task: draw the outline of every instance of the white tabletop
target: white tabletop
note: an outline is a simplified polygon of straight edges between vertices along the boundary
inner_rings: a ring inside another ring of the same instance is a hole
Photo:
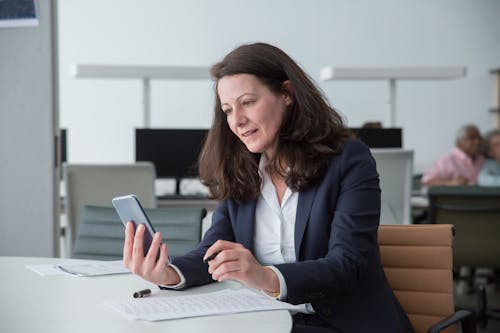
[[[100,306],[101,301],[132,297],[132,292],[146,288],[158,289],[155,286],[131,274],[95,277],[41,276],[25,267],[29,265],[34,265],[58,263],[62,259],[48,258],[0,257],[0,332],[74,333],[83,332],[87,333],[138,332],[215,332],[219,333],[228,332],[290,332],[292,324],[291,316],[288,311],[274,311],[203,317],[156,322],[130,321]],[[185,291],[165,291],[172,293],[194,293],[218,290],[227,287],[235,287],[230,283],[215,284],[194,288]]]

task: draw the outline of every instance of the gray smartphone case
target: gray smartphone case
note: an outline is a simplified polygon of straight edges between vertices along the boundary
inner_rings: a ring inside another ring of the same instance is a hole
[[[138,199],[135,195],[131,194],[126,196],[116,197],[112,199],[112,203],[124,225],[126,225],[128,221],[132,221],[134,224],[135,230],[139,224],[144,224],[146,228],[144,235],[144,255],[146,255],[149,248],[150,248],[155,231],[153,226],[147,216]]]

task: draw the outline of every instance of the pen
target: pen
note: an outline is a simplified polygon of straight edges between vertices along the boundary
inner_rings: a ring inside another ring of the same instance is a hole
[[[151,290],[149,289],[144,289],[133,293],[133,297],[136,298],[140,298],[147,297],[151,295]]]
[[[56,268],[66,273],[77,276],[85,276],[86,274],[78,272],[77,272],[73,270],[68,269],[60,265],[57,265]]]
[[[206,263],[214,259],[215,259],[215,257],[221,252],[219,251],[218,251],[214,253],[208,257],[204,259],[204,263]]]

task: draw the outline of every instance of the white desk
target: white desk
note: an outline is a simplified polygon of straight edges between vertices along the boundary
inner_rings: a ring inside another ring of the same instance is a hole
[[[156,322],[130,321],[108,310],[99,307],[102,300],[132,297],[133,291],[155,286],[131,274],[96,277],[76,278],[68,276],[41,276],[25,267],[26,265],[49,264],[58,262],[62,259],[49,258],[0,257],[0,332],[72,333],[155,332],[212,332],[216,333],[231,332],[290,332],[292,324],[291,315],[286,311],[274,311],[215,316]],[[226,287],[231,287],[231,282],[194,288],[181,293],[192,293],[217,290]],[[166,291],[179,294],[179,291]]]

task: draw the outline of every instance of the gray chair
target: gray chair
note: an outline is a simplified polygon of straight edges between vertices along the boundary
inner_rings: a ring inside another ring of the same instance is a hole
[[[124,227],[119,217],[113,207],[91,206],[84,206],[78,226],[78,230],[72,253],[73,258],[104,260],[117,260],[122,258],[124,239]],[[183,208],[171,207],[169,208],[144,208],[147,214],[156,230],[162,233],[164,241],[168,246],[170,257],[182,255],[195,248],[201,240],[202,221],[206,214],[206,209],[193,207]]]
[[[142,205],[146,208],[152,208],[156,207],[156,200],[154,187],[154,183],[156,175],[154,165],[149,162],[141,162],[133,164],[67,164],[63,165],[63,170],[65,186],[65,200],[64,204],[66,217],[67,221],[65,231],[65,248],[66,254],[70,254],[76,236],[76,232],[79,218],[85,205],[111,206],[112,197],[134,193],[140,198]]]
[[[461,266],[486,267],[500,268],[500,248],[498,244],[500,237],[500,187],[457,186],[457,187],[444,186],[440,187],[430,187],[428,191],[429,203],[429,217],[431,223],[448,224],[453,224],[457,232],[454,241],[454,264]]]
[[[500,248],[499,244],[500,236],[500,187],[489,187],[467,186],[448,187],[431,187],[428,192],[429,200],[429,217],[431,223],[444,224],[453,224],[456,231],[453,252],[453,262],[455,267],[488,268],[500,271]],[[500,320],[500,309],[495,310],[488,308],[485,289],[485,280],[483,275],[483,282],[477,286],[477,301],[476,316],[481,327],[485,327],[489,318]],[[470,279],[474,278],[473,274]]]

